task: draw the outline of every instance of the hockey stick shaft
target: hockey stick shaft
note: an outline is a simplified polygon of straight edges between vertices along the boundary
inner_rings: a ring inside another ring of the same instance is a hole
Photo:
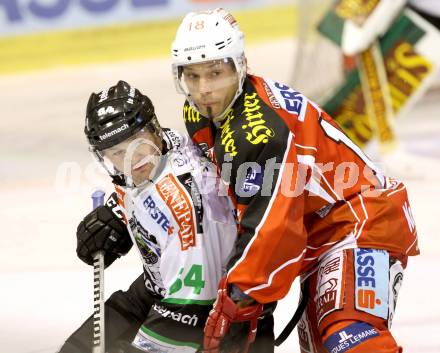
[[[94,255],[93,263],[94,271],[94,286],[93,295],[94,301],[93,324],[93,353],[105,353],[105,330],[104,291],[104,256],[103,252],[99,252]],[[97,190],[92,194],[93,208],[94,209],[104,204],[104,199],[105,193],[101,190]]]

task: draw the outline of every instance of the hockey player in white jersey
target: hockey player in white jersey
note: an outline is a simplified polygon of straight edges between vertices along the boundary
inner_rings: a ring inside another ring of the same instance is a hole
[[[85,133],[89,142],[91,151],[112,177],[116,190],[104,205],[91,212],[80,224],[77,231],[77,255],[88,264],[92,264],[95,251],[104,251],[106,267],[135,244],[143,263],[144,274],[133,283],[127,292],[117,291],[106,301],[106,347],[108,352],[196,352],[201,350],[205,322],[217,294],[218,284],[233,247],[237,232],[233,208],[228,197],[221,187],[216,171],[187,138],[176,131],[160,128],[151,100],[123,80],[116,85],[97,94],[93,93],[88,101]],[[65,343],[60,353],[92,352],[92,323],[90,317]],[[251,352],[273,352],[273,321],[266,321],[259,328],[257,342]],[[229,349],[225,347],[225,352],[234,352]]]

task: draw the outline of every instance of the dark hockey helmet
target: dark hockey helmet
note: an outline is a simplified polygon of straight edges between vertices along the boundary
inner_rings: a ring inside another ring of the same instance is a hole
[[[161,135],[161,130],[154,111],[154,107],[150,99],[146,96],[140,93],[138,89],[130,86],[127,82],[120,80],[116,85],[109,88],[98,93],[92,93],[88,102],[86,114],[85,132],[92,151],[101,151],[117,144],[132,136],[145,127],[152,132],[159,136]]]

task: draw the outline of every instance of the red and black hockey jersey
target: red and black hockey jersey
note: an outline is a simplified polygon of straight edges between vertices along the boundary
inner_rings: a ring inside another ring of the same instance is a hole
[[[361,150],[349,139],[332,119],[314,103],[288,86],[256,76],[248,75],[243,92],[218,126],[203,117],[186,103],[184,107],[183,115],[187,130],[195,143],[217,164],[224,180],[230,183],[230,189],[235,198],[240,230],[235,249],[235,255],[229,264],[228,281],[234,284],[247,294],[262,303],[278,300],[287,294],[294,279],[312,267],[321,255],[339,246],[383,249],[402,256],[418,254],[417,234],[408,199],[405,185],[382,174]]]

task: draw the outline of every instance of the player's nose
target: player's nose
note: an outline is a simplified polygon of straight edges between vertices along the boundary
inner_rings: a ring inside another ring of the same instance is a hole
[[[199,90],[200,94],[209,94],[211,91],[212,93],[212,84],[211,80],[201,77],[199,83]]]

